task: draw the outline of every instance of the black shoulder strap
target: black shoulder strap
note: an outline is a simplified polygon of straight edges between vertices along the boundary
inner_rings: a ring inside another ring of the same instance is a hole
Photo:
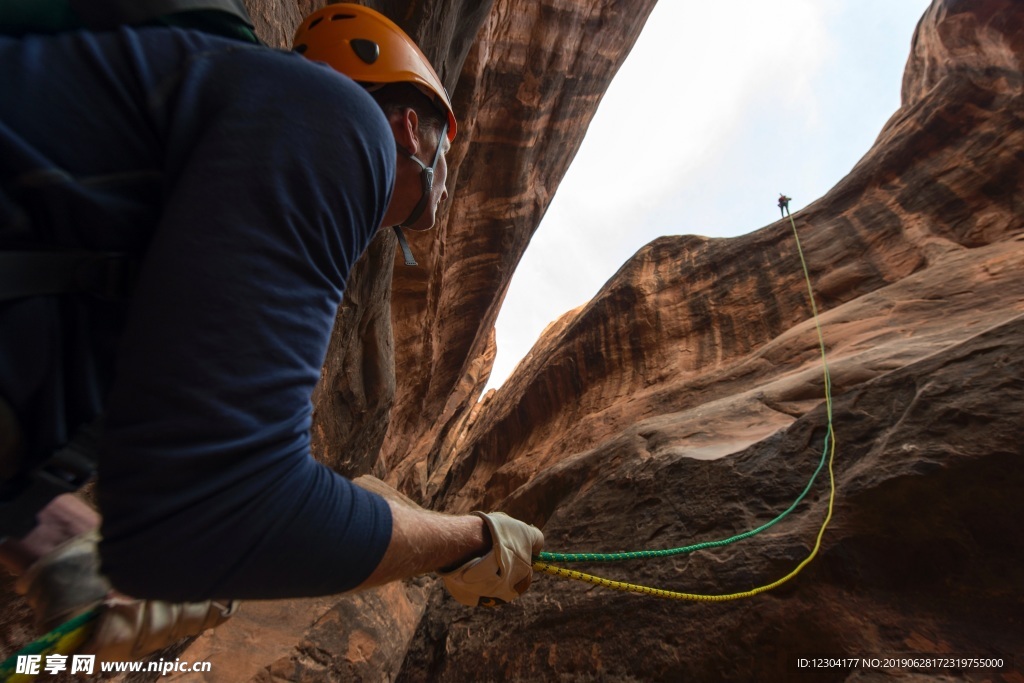
[[[123,24],[136,25],[151,22],[163,16],[185,12],[215,10],[231,14],[252,29],[252,21],[242,0],[70,0],[71,7],[81,20],[88,28],[100,31],[113,29]]]

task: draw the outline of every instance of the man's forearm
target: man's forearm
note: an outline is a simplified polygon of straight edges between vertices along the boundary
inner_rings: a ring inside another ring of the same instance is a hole
[[[392,536],[386,552],[376,569],[357,589],[364,589],[415,576],[440,569],[458,566],[471,559],[486,554],[492,546],[489,530],[483,519],[473,515],[456,516],[443,514],[409,506],[391,499],[387,499],[392,513]]]

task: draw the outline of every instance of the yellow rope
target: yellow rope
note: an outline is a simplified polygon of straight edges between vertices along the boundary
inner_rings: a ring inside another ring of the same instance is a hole
[[[567,579],[575,580],[625,592],[629,592],[676,600],[711,602],[719,602],[751,597],[778,587],[798,575],[818,554],[825,531],[832,518],[835,498],[835,480],[833,467],[836,443],[832,422],[832,404],[830,378],[827,361],[825,344],[809,272],[795,223],[787,207],[787,211],[792,227],[808,290],[813,317],[817,333],[823,368],[827,421],[827,436],[830,445],[828,462],[830,493],[826,517],[818,532],[814,546],[809,554],[793,571],[776,581],[745,591],[728,594],[710,595],[679,592],[660,589],[600,577],[552,565],[546,562],[534,561],[533,566],[534,570]]]

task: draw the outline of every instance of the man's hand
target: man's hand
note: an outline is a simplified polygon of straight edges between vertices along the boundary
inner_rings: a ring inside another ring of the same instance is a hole
[[[543,549],[544,538],[540,530],[499,512],[486,513],[474,512],[487,523],[493,542],[493,549],[485,555],[469,561],[453,571],[441,573],[446,588],[457,601],[468,606],[494,606],[512,601],[527,590],[532,580],[532,557]]]
[[[352,481],[358,486],[383,497],[390,503],[393,517],[392,541],[379,567],[361,587],[365,588],[417,575],[426,571],[437,570],[449,591],[457,601],[470,606],[485,605],[492,606],[513,600],[527,589],[532,579],[532,557],[542,549],[544,540],[540,530],[499,512],[489,513],[476,512],[470,515],[446,515],[425,510],[410,499],[375,477],[364,475]],[[437,567],[459,567],[449,571]]]

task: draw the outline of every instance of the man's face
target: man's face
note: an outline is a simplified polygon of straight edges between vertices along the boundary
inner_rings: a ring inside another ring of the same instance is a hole
[[[451,147],[446,135],[440,139],[441,150],[434,170],[432,187],[427,206],[418,220],[413,224],[405,227],[415,231],[430,230],[434,225],[439,204],[448,197],[446,185],[447,175],[447,168],[446,155]],[[424,130],[420,137],[420,150],[416,156],[422,163],[428,167],[433,163],[438,144],[439,130]]]

